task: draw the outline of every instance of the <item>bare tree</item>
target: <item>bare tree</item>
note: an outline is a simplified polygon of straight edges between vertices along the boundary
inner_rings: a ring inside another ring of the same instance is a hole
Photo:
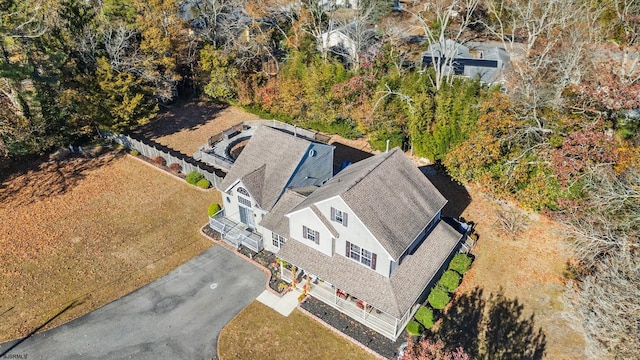
[[[640,176],[637,168],[630,168],[620,174],[602,167],[592,169],[585,178],[586,203],[574,210],[568,218],[569,234],[574,240],[574,255],[579,262],[576,280],[569,282],[567,291],[568,317],[577,328],[585,333],[587,355],[594,359],[610,358],[625,359],[636,357],[640,344],[640,241]]]
[[[408,10],[404,10],[412,15],[418,21],[419,26],[427,41],[433,47],[431,48],[440,50],[431,52],[431,60],[432,66],[435,72],[435,77],[432,81],[434,86],[438,91],[445,82],[450,84],[453,82],[452,69],[454,58],[460,47],[464,33],[474,21],[473,15],[478,6],[478,0],[435,0],[426,3],[421,11],[415,12]]]
[[[585,336],[585,351],[587,356],[592,359],[632,359],[637,357],[640,346],[640,261],[637,254],[626,253],[614,258],[607,258],[600,262],[597,273],[583,277],[578,281],[571,281],[568,285],[566,296],[568,311],[564,313],[577,330],[583,332]]]

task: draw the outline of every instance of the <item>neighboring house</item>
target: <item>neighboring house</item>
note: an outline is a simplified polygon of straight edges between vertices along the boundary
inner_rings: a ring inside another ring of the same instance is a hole
[[[318,5],[322,7],[326,10],[332,10],[338,7],[342,7],[356,9],[358,8],[358,0],[320,0],[319,2],[318,0]]]
[[[428,50],[422,54],[422,64],[423,68],[435,66],[440,68],[445,67],[445,73],[465,76],[474,79],[479,79],[482,83],[492,84],[504,82],[504,70],[508,67],[510,58],[509,55],[505,49],[490,44],[476,43],[472,43],[473,47],[468,47],[459,43],[447,39],[444,46],[440,43],[435,43],[429,46]]]
[[[433,185],[399,148],[366,159],[349,166],[329,179],[333,147],[311,142],[266,128],[257,131],[222,183],[225,215],[256,229],[265,239],[265,247],[287,263],[281,267],[282,278],[289,283],[301,278],[297,285],[306,289],[308,294],[322,301],[389,338],[395,340],[400,334],[460,246],[464,236],[441,218],[441,212],[447,201]],[[250,211],[255,215],[232,215],[237,211],[244,213]],[[318,151],[314,157],[309,156],[310,150]],[[314,170],[312,176],[305,168]]]
[[[317,45],[318,50],[323,53],[330,52],[340,58],[345,64],[358,66],[362,58],[372,58],[380,49],[379,42],[376,41],[376,31],[361,20],[337,27],[333,27],[331,23],[328,30],[322,33]]]
[[[358,51],[356,43],[352,38],[339,29],[322,32],[321,44],[318,45],[318,50],[324,53],[330,51],[343,57],[348,61],[350,61],[356,57]]]
[[[332,177],[333,171],[333,146],[310,141],[267,126],[259,126],[219,187],[223,197],[223,211],[210,221],[211,227],[219,231],[226,240],[238,246],[242,244],[258,252],[266,246],[268,250],[273,251],[270,240],[265,244],[262,239],[263,230],[259,224],[263,217],[270,212],[288,188],[297,188],[321,185]]]

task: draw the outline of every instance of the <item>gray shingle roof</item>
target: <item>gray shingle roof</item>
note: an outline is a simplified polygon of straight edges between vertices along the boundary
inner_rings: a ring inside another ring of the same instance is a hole
[[[337,232],[335,228],[330,222],[321,212],[315,205],[311,205],[310,207],[311,209],[314,213],[320,220],[323,224],[329,231],[332,235],[332,236],[337,238],[339,237],[339,233]]]
[[[398,259],[423,229],[444,206],[447,201],[434,186],[404,154],[398,147],[389,152],[374,156],[349,166],[342,171],[313,193],[292,211],[300,210],[318,202],[339,195],[376,238],[393,259]]]
[[[221,190],[225,190],[237,180],[242,180],[248,190],[262,209],[269,211],[273,207],[285,188],[293,173],[304,156],[311,143],[307,140],[261,125],[256,131],[220,185]]]
[[[381,275],[370,269],[365,267],[354,261],[338,254],[331,257],[309,247],[294,239],[287,241],[278,253],[279,257],[316,276],[379,309],[397,318],[401,318],[404,314],[417,300],[425,288],[429,285],[444,263],[458,246],[462,235],[446,223],[441,221],[412,255],[407,255],[390,278]]]
[[[288,239],[290,237],[289,230],[289,218],[284,215],[306,198],[293,190],[286,190],[285,192],[275,206],[265,216],[260,222],[259,225],[267,229]]]

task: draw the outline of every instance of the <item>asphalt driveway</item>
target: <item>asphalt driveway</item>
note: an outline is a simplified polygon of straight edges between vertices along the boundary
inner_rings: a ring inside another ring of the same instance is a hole
[[[213,246],[200,255],[158,280],[82,317],[56,328],[28,338],[7,352],[17,341],[0,345],[0,353],[9,358],[48,359],[117,359],[129,358],[142,359],[207,359],[216,358],[216,342],[222,328],[239,312],[259,295],[265,288],[266,274],[221,246]]]

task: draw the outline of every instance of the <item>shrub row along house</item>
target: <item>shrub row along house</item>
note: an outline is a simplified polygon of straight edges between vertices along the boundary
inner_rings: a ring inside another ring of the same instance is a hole
[[[397,148],[350,165],[333,176],[333,146],[316,143],[262,125],[255,133],[221,184],[224,208],[210,219],[210,226],[236,245],[242,244],[258,251],[264,248],[275,253],[287,266],[281,266],[283,280],[290,282],[300,282],[308,293],[391,339],[398,337],[454,254],[459,249],[464,236],[441,218],[441,212],[447,201],[411,161]]]

